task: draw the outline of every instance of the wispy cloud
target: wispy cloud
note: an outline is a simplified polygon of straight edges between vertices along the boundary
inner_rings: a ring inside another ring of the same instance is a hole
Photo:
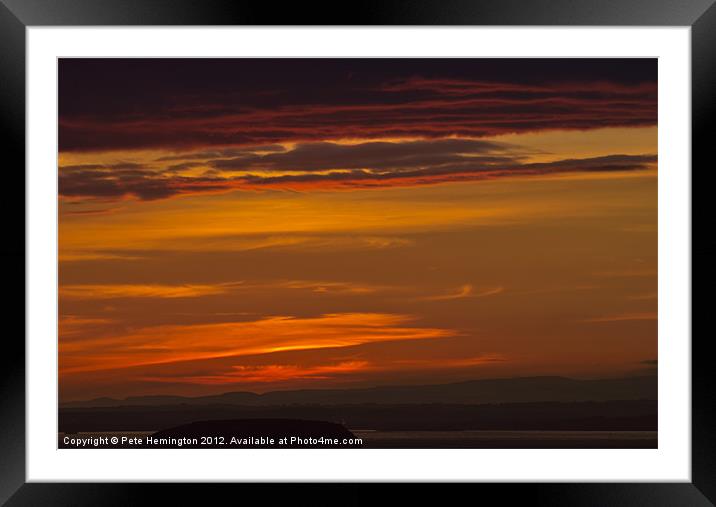
[[[443,294],[421,297],[423,298],[418,298],[425,301],[442,301],[469,298],[477,298],[490,296],[499,294],[504,292],[504,288],[500,286],[496,287],[482,289],[476,291],[474,287],[470,284],[466,284],[453,291]]]
[[[369,369],[369,363],[365,361],[346,361],[338,363],[306,366],[291,364],[245,365],[232,366],[229,370],[207,375],[200,375],[139,377],[140,381],[194,384],[203,385],[211,385],[257,383],[279,383],[288,381],[307,380],[320,380],[333,379],[342,375],[356,373]]]
[[[138,260],[142,258],[140,255],[126,253],[114,252],[86,251],[60,250],[58,257],[59,262],[72,262],[98,260],[121,260],[125,261],[132,260]]]
[[[188,298],[195,298],[225,294],[233,291],[260,290],[301,290],[319,294],[339,294],[360,295],[396,289],[390,286],[340,281],[300,280],[268,280],[264,281],[239,281],[210,284],[75,284],[61,285],[59,289],[60,298],[85,300],[90,299],[145,298],[165,298],[169,299]]]
[[[398,366],[402,368],[429,369],[454,368],[466,368],[488,364],[504,362],[509,359],[504,355],[491,353],[474,356],[453,358],[434,358],[412,359],[399,359],[390,363],[390,368]]]
[[[223,283],[211,285],[191,284],[172,285],[152,284],[97,284],[75,285],[61,285],[59,289],[59,297],[71,299],[101,299],[124,298],[190,298],[221,294],[225,293],[237,286],[240,283]]]
[[[295,289],[304,289],[316,293],[345,294],[368,294],[389,289],[389,287],[366,284],[343,282],[333,282],[307,281],[298,280],[294,281],[279,282],[274,285],[268,284],[273,287]]]
[[[658,320],[658,315],[654,312],[642,312],[640,313],[628,313],[609,315],[585,319],[581,322],[588,322],[601,323],[627,321]]]
[[[615,270],[603,271],[595,273],[593,276],[607,278],[630,278],[653,277],[657,277],[657,270],[654,268],[634,268],[632,269]]]
[[[170,325],[146,327],[126,334],[84,340],[80,343],[60,341],[61,361],[60,369],[64,373],[113,369],[152,364],[164,364],[184,361],[289,351],[347,347],[362,344],[389,341],[435,339],[458,335],[455,330],[414,326],[415,317],[408,315],[376,313],[341,313],[309,318],[298,318],[287,316],[276,316],[253,321],[182,325]]]
[[[162,375],[150,375],[139,377],[140,381],[177,384],[216,385],[238,384],[281,384],[286,382],[347,379],[352,379],[357,374],[366,373],[424,371],[432,371],[444,369],[471,368],[508,361],[505,356],[497,354],[484,354],[470,357],[414,359],[385,359],[379,362],[375,362],[359,359],[326,362],[315,364],[279,363],[251,365],[215,365],[214,371],[197,373],[163,371]]]
[[[109,318],[91,317],[75,315],[61,315],[58,320],[59,336],[66,338],[71,338],[88,334],[100,332],[108,325],[113,324],[115,321]]]

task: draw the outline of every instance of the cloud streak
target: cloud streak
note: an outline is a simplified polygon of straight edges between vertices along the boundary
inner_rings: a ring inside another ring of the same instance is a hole
[[[181,285],[144,284],[117,284],[109,285],[95,284],[73,285],[62,285],[59,289],[60,298],[75,299],[103,299],[126,298],[189,298],[223,294],[235,287],[235,283],[223,283],[212,285],[191,284]]]
[[[342,375],[358,373],[369,369],[369,363],[365,361],[344,361],[332,364],[312,365],[280,364],[256,365],[235,365],[226,370],[220,370],[207,375],[156,376],[140,377],[141,381],[206,385],[244,384],[249,383],[277,383],[300,380],[324,380],[336,378]]]
[[[658,158],[653,154],[635,155],[619,154],[579,159],[566,159],[537,163],[525,161],[528,152],[519,146],[471,139],[446,139],[440,140],[373,142],[348,145],[328,142],[300,144],[281,152],[262,153],[254,151],[241,152],[233,151],[234,157],[203,160],[196,162],[207,169],[199,173],[183,173],[172,166],[166,169],[160,159],[153,165],[122,164],[104,165],[91,164],[60,167],[59,194],[68,199],[124,199],[155,200],[181,195],[264,189],[298,190],[305,189],[347,189],[422,185],[458,181],[474,181],[516,176],[528,176],[574,172],[606,172],[643,170],[655,166]]]
[[[446,301],[460,299],[486,297],[499,294],[504,292],[504,287],[499,287],[489,288],[477,291],[474,288],[471,284],[465,284],[454,291],[449,293],[431,296],[422,297],[421,300],[428,301]]]
[[[455,336],[456,332],[449,329],[412,327],[415,318],[409,315],[373,313],[340,313],[308,318],[298,318],[287,316],[276,316],[254,321],[183,325],[170,325],[154,326],[115,336],[107,336],[75,342],[60,342],[61,374],[126,368],[145,365],[174,363],[184,361],[272,353],[276,352],[348,347],[362,344],[391,341],[435,339]]]
[[[154,376],[150,375],[139,377],[141,381],[172,384],[219,385],[278,384],[300,381],[319,381],[355,378],[356,374],[383,372],[428,371],[459,368],[471,368],[507,361],[504,356],[497,354],[485,354],[476,356],[452,358],[408,359],[385,360],[379,363],[358,359],[322,362],[317,364],[276,363],[252,365],[236,364],[232,365],[218,364],[208,369],[197,366],[194,374],[183,371],[176,373],[161,370],[161,364]]]
[[[267,280],[260,282],[251,282],[241,281],[210,284],[64,284],[59,287],[59,295],[61,299],[76,300],[117,299],[126,298],[170,299],[193,298],[220,295],[239,290],[267,290],[271,291],[282,290],[300,290],[319,294],[342,295],[365,295],[387,290],[396,290],[392,287],[362,283],[335,281],[307,280]]]
[[[602,316],[583,320],[583,322],[602,323],[630,321],[654,321],[658,319],[657,313],[653,312],[640,312],[638,313],[627,313]]]

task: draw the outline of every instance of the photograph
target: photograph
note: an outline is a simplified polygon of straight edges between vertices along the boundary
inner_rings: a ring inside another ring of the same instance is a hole
[[[57,63],[58,449],[308,449],[658,449],[658,58],[75,58],[59,57]]]

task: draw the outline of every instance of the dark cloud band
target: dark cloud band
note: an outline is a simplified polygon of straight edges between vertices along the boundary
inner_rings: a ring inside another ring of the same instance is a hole
[[[277,144],[326,141],[345,139],[480,137],[555,129],[585,129],[655,125],[657,120],[656,60],[535,60],[490,61],[480,60],[344,60],[238,60],[201,61],[63,60],[60,65],[60,103],[59,146],[61,151],[90,151],[152,149],[191,150],[241,146],[264,145],[267,151],[281,151]]]
[[[397,142],[372,142],[347,145],[327,142],[298,144],[293,149],[277,152],[261,152],[254,149],[241,150],[233,149],[229,152],[205,152],[203,157],[189,156],[190,162],[179,163],[175,160],[158,159],[154,164],[145,166],[132,163],[74,165],[60,168],[59,191],[63,197],[78,198],[117,199],[131,197],[146,200],[162,199],[177,195],[271,187],[285,189],[307,186],[326,188],[351,188],[416,185],[454,181],[490,179],[502,177],[575,172],[630,171],[649,168],[658,162],[656,155],[613,155],[582,159],[568,159],[539,163],[525,162],[528,152],[519,146],[471,139],[433,140]],[[198,173],[189,176],[181,171],[198,168]],[[230,154],[231,158],[205,158]]]

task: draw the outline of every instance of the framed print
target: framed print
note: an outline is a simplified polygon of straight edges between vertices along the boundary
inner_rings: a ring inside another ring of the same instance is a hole
[[[218,486],[176,483],[335,482],[462,482],[497,498],[557,505],[711,505],[715,496],[711,378],[703,337],[693,331],[692,265],[705,264],[710,243],[694,243],[697,194],[692,167],[704,158],[713,129],[713,38],[716,10],[708,1],[679,5],[635,2],[424,3],[421,8],[390,2],[345,16],[215,2],[196,6],[189,2],[5,2],[2,7],[3,89],[8,161],[10,198],[4,200],[8,218],[25,206],[24,241],[7,241],[6,259],[25,262],[24,342],[8,336],[4,367],[2,497],[10,505],[123,505],[153,501],[152,494],[198,502]],[[296,486],[292,497],[328,501],[326,490]],[[354,504],[369,495],[364,485],[343,489]],[[19,220],[8,220],[8,233],[20,236]],[[696,280],[705,285],[713,272],[707,267]],[[22,313],[12,297],[8,316]]]

